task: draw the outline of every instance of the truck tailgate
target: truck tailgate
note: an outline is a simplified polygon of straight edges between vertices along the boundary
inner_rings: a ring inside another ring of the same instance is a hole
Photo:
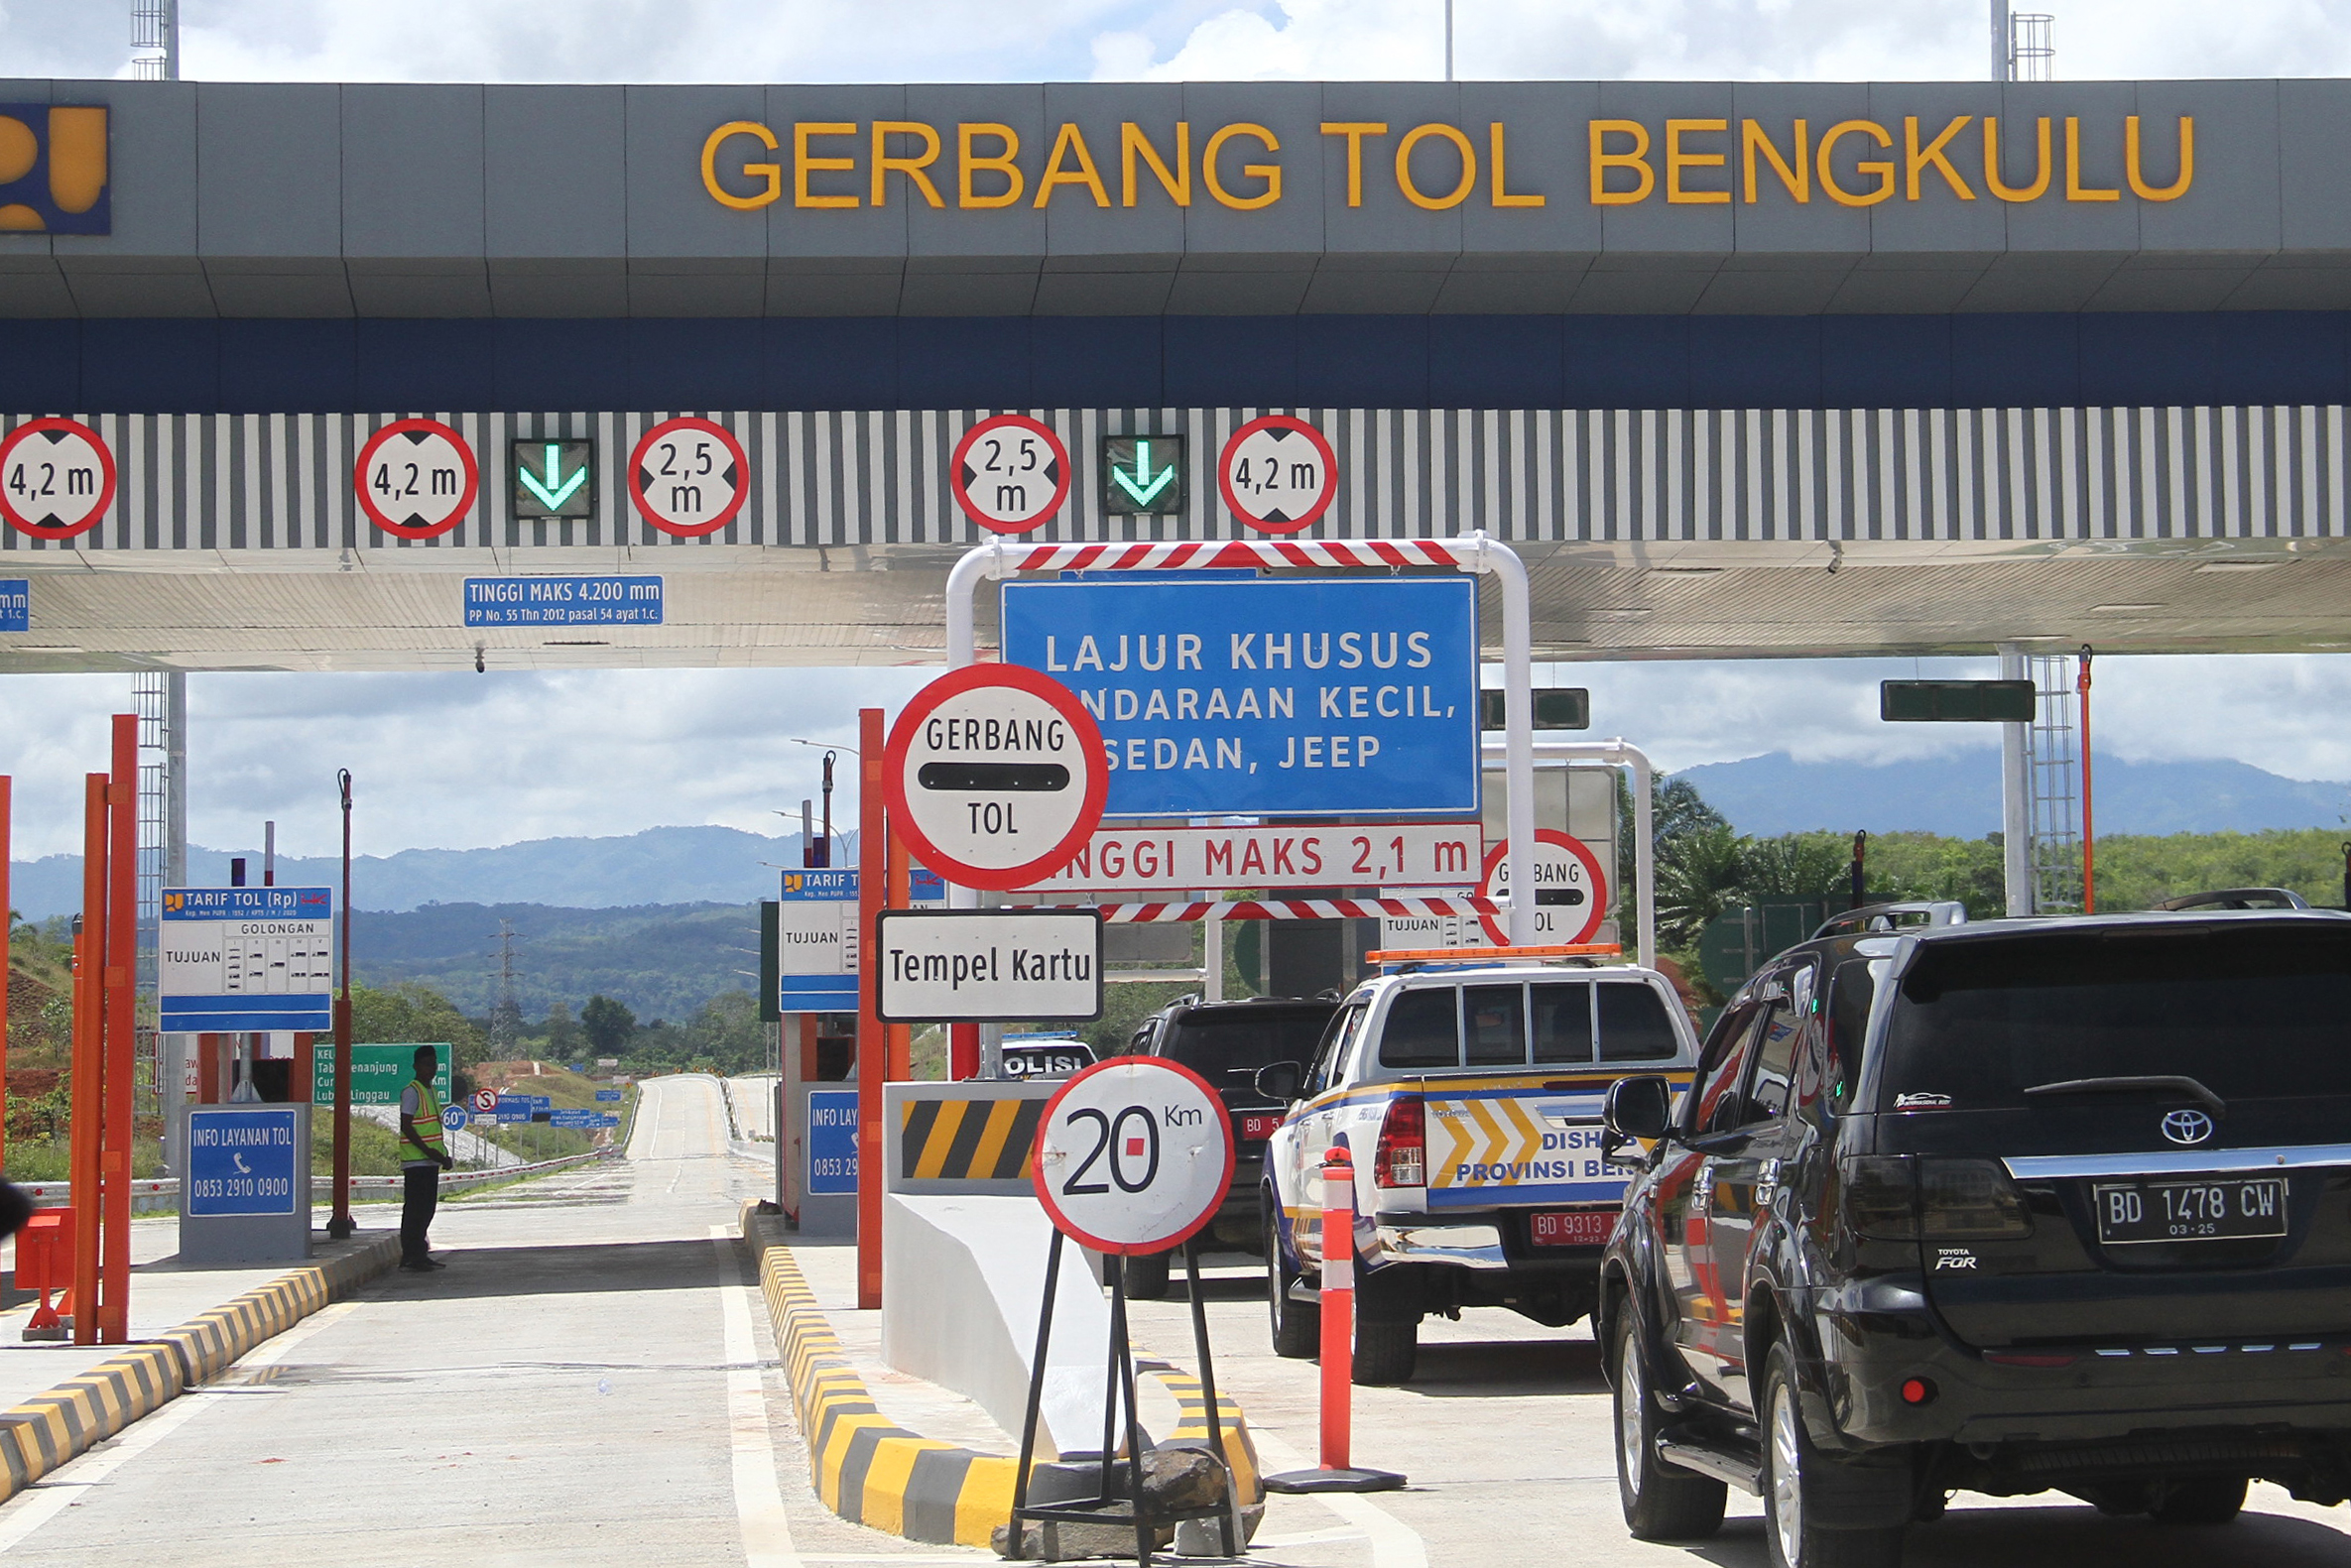
[[[1613,1075],[1588,1078],[1497,1081],[1431,1077],[1414,1084],[1424,1100],[1428,1162],[1426,1200],[1430,1210],[1621,1202],[1631,1170],[1602,1161],[1600,1108]]]

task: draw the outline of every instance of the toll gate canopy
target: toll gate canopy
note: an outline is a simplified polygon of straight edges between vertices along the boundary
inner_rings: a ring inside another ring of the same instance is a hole
[[[2318,80],[2045,83],[1278,83],[574,87],[28,80],[0,84],[0,109],[37,151],[0,188],[0,576],[31,583],[26,630],[0,630],[0,668],[318,668],[925,662],[941,658],[943,572],[983,533],[954,500],[957,442],[992,413],[1029,414],[1067,450],[1067,502],[1025,540],[1118,542],[1241,537],[1216,469],[1231,434],[1265,412],[1296,413],[1331,443],[1336,496],[1303,537],[1390,538],[1490,531],[1530,561],[1538,657],[1980,651],[1996,639],[2131,650],[2333,648],[2347,643],[2345,408],[2351,388],[2351,83]],[[425,531],[386,526],[353,471],[373,441],[432,439],[453,454]],[[564,576],[615,580],[628,615],[471,615],[464,580]],[[1177,511],[1112,510],[1104,443],[1133,435],[1182,443]],[[68,439],[39,418],[79,420],[105,450],[62,500],[44,500],[40,459]],[[658,439],[682,430],[705,443],[689,518]],[[98,508],[86,533],[40,525]]]

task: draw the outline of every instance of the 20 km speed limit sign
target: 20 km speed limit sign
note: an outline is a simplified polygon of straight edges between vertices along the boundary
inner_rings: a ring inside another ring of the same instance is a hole
[[[1301,531],[1320,519],[1336,495],[1337,462],[1329,441],[1314,425],[1291,416],[1273,415],[1253,420],[1236,430],[1224,445],[1219,464],[1219,486],[1225,505],[1245,524],[1262,533],[1287,534]]]
[[[733,432],[709,420],[686,417],[660,422],[647,431],[634,448],[627,469],[628,488],[636,510],[652,527],[679,538],[698,538],[717,532],[735,518],[749,494],[748,461]]]
[[[63,418],[42,418],[25,422],[0,440],[0,516],[21,533],[37,539],[61,540],[75,537],[95,527],[110,506],[116,487],[116,466],[107,443],[92,427]]]
[[[959,508],[979,526],[997,534],[1023,534],[1042,525],[1062,507],[1070,488],[1070,461],[1058,434],[1042,422],[1024,416],[1004,415],[981,421],[969,429],[954,448],[949,465],[950,490]]]
[[[1028,887],[1059,870],[1087,842],[1100,819],[1108,785],[1108,764],[1099,728],[1075,694],[1047,675],[1018,665],[970,665],[930,682],[903,709],[888,736],[884,776],[893,829],[920,862],[963,887],[1004,890]]]
[[[1048,1102],[1040,1123],[1032,1170],[1035,1187],[1051,1220],[1062,1233],[1098,1252],[1127,1256],[1165,1251],[1194,1234],[1214,1216],[1231,1181],[1235,1158],[1227,1110],[1214,1090],[1194,1072],[1162,1057],[1118,1057],[1079,1072]]]

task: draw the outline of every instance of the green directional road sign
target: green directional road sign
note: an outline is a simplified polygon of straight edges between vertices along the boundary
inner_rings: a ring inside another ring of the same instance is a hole
[[[1185,437],[1178,435],[1119,435],[1102,437],[1100,453],[1104,512],[1114,515],[1177,514],[1185,510],[1188,486]]]
[[[354,1044],[353,1049],[352,1100],[353,1105],[396,1105],[414,1074],[414,1058],[420,1042],[389,1044]],[[312,1042],[312,1104],[322,1106],[332,1105],[334,1082],[334,1045],[330,1039]],[[433,1042],[438,1059],[434,1080],[435,1093],[444,1106],[451,1102],[453,1046],[445,1042]]]
[[[594,515],[596,500],[594,440],[586,438],[516,438],[510,441],[513,513],[517,518],[585,519]]]

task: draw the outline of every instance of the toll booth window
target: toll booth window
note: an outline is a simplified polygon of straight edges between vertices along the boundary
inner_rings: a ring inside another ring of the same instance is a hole
[[[1593,988],[1587,981],[1561,984],[1543,984],[1532,987],[1532,1061],[1538,1064],[1589,1064],[1593,1057]]]
[[[1381,1040],[1380,1061],[1386,1067],[1444,1067],[1458,1065],[1460,1057],[1458,991],[1449,987],[1402,991],[1391,1004]]]
[[[1597,986],[1597,1026],[1600,1060],[1605,1063],[1669,1060],[1677,1054],[1680,1045],[1662,998],[1650,985],[1639,983],[1611,983]]]
[[[1523,1065],[1529,1060],[1523,985],[1466,987],[1462,992],[1465,1051],[1467,1065]]]

